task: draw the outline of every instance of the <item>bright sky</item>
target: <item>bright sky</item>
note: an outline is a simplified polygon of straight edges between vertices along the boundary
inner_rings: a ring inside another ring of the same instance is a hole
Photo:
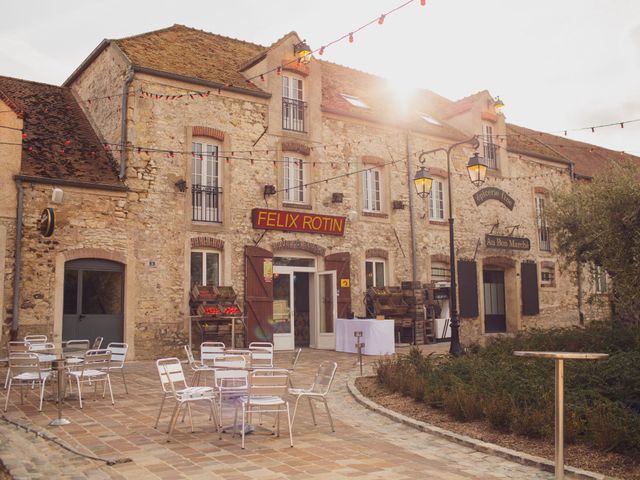
[[[322,58],[394,80],[401,87],[420,86],[454,100],[485,89],[505,102],[504,113],[510,123],[548,132],[640,119],[640,0],[428,0],[424,8],[417,0],[387,18],[382,26],[375,24],[355,35],[354,44],[345,41],[326,50]],[[406,0],[253,0],[111,1],[87,0],[49,1],[23,0],[2,3],[0,21],[0,74],[60,85],[104,38],[119,38],[165,27],[177,23],[267,46],[293,29],[315,49],[351,31],[399,5]],[[568,133],[571,138],[640,155],[640,121],[629,125]]]

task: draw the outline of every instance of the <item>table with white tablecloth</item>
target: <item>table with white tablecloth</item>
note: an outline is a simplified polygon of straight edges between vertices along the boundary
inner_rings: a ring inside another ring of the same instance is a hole
[[[336,325],[336,351],[345,352],[358,353],[355,345],[359,339],[354,336],[354,331],[362,331],[362,336],[359,341],[365,343],[362,353],[366,355],[382,355],[395,353],[394,334],[394,320],[356,319],[344,319],[338,318]]]

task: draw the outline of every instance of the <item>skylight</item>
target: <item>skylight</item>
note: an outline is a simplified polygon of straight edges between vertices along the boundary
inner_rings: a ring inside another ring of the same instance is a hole
[[[369,107],[366,103],[359,98],[357,97],[345,94],[339,94],[352,105],[360,108],[364,108],[368,109]]]
[[[443,124],[431,116],[425,113],[418,113],[419,117],[423,119],[426,122],[430,124],[438,126],[442,126]]]

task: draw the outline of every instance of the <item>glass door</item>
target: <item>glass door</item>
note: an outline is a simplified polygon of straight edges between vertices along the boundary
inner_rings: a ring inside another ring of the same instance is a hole
[[[335,326],[337,315],[336,271],[328,271],[326,272],[318,272],[317,277],[317,312],[315,326],[315,343],[315,347],[321,349],[335,349]]]
[[[273,282],[273,329],[274,349],[279,350],[294,350],[294,333],[293,285],[293,271],[285,267],[274,267]]]

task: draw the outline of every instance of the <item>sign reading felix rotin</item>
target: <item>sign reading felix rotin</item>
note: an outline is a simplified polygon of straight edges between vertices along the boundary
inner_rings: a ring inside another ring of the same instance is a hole
[[[505,249],[522,250],[530,250],[530,242],[529,238],[517,237],[502,236],[486,234],[485,237],[485,243],[486,247],[491,248]]]
[[[494,187],[485,187],[480,190],[473,195],[476,205],[479,205],[483,203],[488,200],[496,200],[504,204],[508,209],[513,210],[515,204],[515,200],[508,194],[504,191],[498,188]]]
[[[253,228],[260,229],[270,229],[275,230],[334,235],[344,236],[345,223],[346,217],[340,216],[325,215],[288,211],[256,208],[252,210],[252,220]]]

